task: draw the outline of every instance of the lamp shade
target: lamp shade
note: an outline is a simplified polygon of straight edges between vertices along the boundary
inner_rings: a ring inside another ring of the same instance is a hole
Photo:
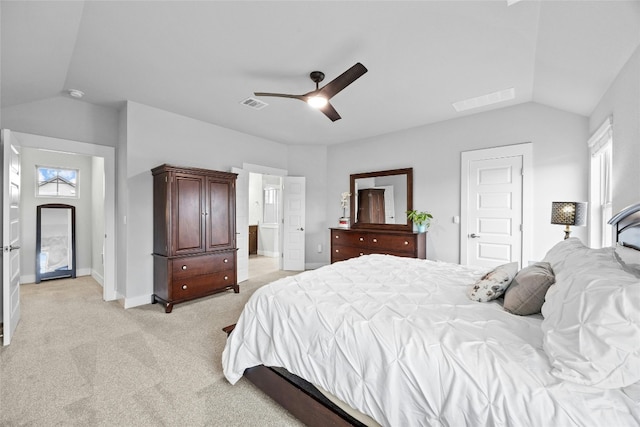
[[[586,224],[587,208],[587,202],[552,202],[551,224],[582,226]]]

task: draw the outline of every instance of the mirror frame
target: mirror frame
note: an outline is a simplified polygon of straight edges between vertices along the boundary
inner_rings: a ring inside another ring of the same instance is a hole
[[[76,264],[75,213],[75,206],[64,204],[43,204],[37,206],[36,242],[36,279],[35,283],[39,283],[43,280],[46,280],[60,278],[76,278]],[[71,260],[72,264],[70,269],[55,271],[44,273],[41,272],[41,266],[40,257],[42,248],[41,247],[42,232],[41,228],[42,222],[42,208],[49,209],[65,209],[70,211],[71,231],[70,241],[72,254]]]
[[[401,175],[406,174],[407,196],[407,205],[404,213],[406,216],[406,210],[413,210],[413,168],[398,169],[352,174],[350,176],[350,209],[351,229],[370,229],[393,230],[399,230],[413,232],[413,223],[407,219],[407,224],[382,224],[362,223],[356,222],[355,208],[357,195],[355,191],[355,182],[357,179],[370,178],[393,175]]]

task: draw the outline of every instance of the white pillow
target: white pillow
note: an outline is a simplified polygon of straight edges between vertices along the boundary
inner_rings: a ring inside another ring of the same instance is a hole
[[[543,317],[542,328],[544,334],[543,347],[552,365],[552,374],[558,378],[606,389],[625,387],[640,380],[640,280],[622,269],[611,251],[576,248],[574,243],[569,243],[577,250],[567,255],[565,261],[555,260],[560,270],[556,277],[556,283],[547,292],[542,310]],[[549,259],[554,260],[554,253]]]
[[[614,249],[610,247],[599,249],[593,249],[586,246],[577,238],[573,237],[562,241],[558,243],[549,250],[542,261],[549,263],[556,277],[556,283],[559,275],[561,280],[565,273],[573,274],[576,270],[584,268],[595,262],[610,262],[617,263],[614,254]]]
[[[513,263],[504,264],[497,267],[483,276],[482,278],[467,288],[467,296],[472,300],[480,302],[485,302],[493,300],[501,296],[511,283],[518,270],[518,262],[511,262]]]

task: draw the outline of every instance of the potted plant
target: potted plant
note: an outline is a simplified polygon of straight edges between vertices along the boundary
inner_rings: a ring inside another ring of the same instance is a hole
[[[407,214],[407,219],[413,222],[417,226],[418,232],[422,233],[428,229],[433,218],[432,214],[425,211],[409,210],[405,213]]]

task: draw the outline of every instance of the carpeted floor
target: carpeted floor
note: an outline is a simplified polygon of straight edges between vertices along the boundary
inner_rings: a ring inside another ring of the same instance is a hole
[[[99,426],[299,426],[299,422],[244,379],[232,387],[222,375],[221,356],[226,337],[221,328],[236,321],[245,302],[253,291],[264,284],[292,273],[277,271],[251,278],[240,285],[240,294],[229,292],[174,306],[172,314],[165,314],[161,305],[148,305],[124,310],[119,302],[102,302],[102,288],[88,276],[77,278],[22,285],[21,320],[10,346],[0,348],[0,426],[28,425],[33,426],[69,425]]]

